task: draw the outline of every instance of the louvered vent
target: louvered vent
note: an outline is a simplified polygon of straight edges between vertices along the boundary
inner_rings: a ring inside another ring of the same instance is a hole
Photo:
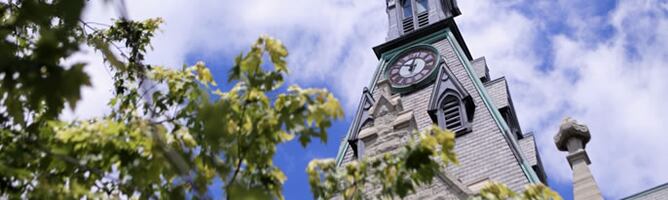
[[[407,33],[414,30],[413,18],[407,18],[403,20],[403,29],[404,33]]]
[[[461,117],[461,113],[460,108],[461,110],[459,99],[453,96],[448,96],[445,100],[443,105],[443,109],[446,128],[452,130],[456,130],[462,126]]]
[[[423,27],[429,24],[428,13],[429,12],[423,12],[419,14],[418,15],[418,25],[419,27]]]

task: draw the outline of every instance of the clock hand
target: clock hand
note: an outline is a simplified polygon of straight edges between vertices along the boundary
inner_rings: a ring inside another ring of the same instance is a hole
[[[409,71],[412,73],[416,64],[414,58],[411,62],[411,64],[409,66]]]

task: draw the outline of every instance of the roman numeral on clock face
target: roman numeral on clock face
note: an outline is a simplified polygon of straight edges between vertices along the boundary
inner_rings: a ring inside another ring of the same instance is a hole
[[[437,62],[438,54],[431,48],[424,46],[419,46],[402,53],[390,63],[388,71],[386,73],[391,85],[394,87],[406,87],[420,82],[429,77],[429,74],[433,73]]]

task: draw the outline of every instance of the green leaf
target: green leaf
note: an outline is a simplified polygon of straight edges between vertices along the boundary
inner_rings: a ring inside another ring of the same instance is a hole
[[[127,69],[126,65],[119,60],[113,52],[109,49],[109,45],[101,39],[95,38],[93,40],[92,38],[92,43],[96,49],[100,50],[100,52],[104,55],[104,59],[107,61],[118,70],[122,71],[126,71]]]

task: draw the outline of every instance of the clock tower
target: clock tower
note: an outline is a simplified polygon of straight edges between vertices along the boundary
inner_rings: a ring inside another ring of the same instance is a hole
[[[385,0],[389,26],[386,42],[373,48],[379,63],[370,85],[364,88],[354,119],[341,143],[337,157],[338,165],[365,157],[372,157],[397,150],[405,144],[413,133],[434,124],[457,133],[455,150],[460,163],[456,165],[444,166],[432,184],[418,189],[409,199],[465,199],[475,194],[489,181],[504,183],[516,191],[521,191],[524,185],[532,183],[546,183],[546,178],[532,133],[526,133],[521,130],[508,87],[508,83],[504,77],[494,79],[489,76],[487,63],[484,57],[474,59],[468,49],[454,19],[461,14],[455,0]],[[380,186],[367,187],[367,194],[379,193]]]

